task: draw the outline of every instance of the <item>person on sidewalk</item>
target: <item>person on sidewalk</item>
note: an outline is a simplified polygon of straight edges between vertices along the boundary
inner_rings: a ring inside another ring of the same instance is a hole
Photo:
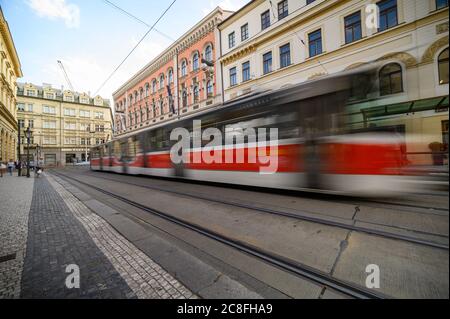
[[[13,170],[15,165],[13,161],[11,160],[13,159],[10,159],[7,166],[8,166],[8,170],[11,176],[13,175]]]
[[[6,167],[0,160],[0,177],[3,177],[3,172],[6,168]]]

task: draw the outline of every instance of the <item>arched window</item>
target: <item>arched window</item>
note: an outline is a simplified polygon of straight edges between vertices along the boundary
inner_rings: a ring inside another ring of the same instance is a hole
[[[153,117],[154,117],[158,116],[156,114],[156,104],[153,98],[152,103]]]
[[[186,107],[187,107],[188,103],[188,102],[187,98],[188,99],[186,90],[184,90],[182,94],[182,104],[183,108]]]
[[[145,85],[145,96],[148,97],[149,95],[149,85],[147,82]]]
[[[199,56],[197,52],[196,52],[193,57],[193,61],[192,59],[193,65],[192,64],[193,71],[196,71],[199,67]]]
[[[140,99],[143,99],[144,97],[144,90],[142,87],[140,90]]]
[[[381,69],[379,74],[380,86],[380,95],[388,95],[403,92],[403,85],[402,70],[401,66],[397,63],[391,63],[386,65]]]
[[[212,60],[212,46],[210,45],[208,45],[205,50],[205,60],[211,62]]]
[[[133,104],[133,97],[130,93],[129,98],[129,103],[130,105]]]
[[[163,115],[164,113],[164,104],[162,98],[160,101],[160,114]]]
[[[134,93],[134,101],[137,102],[138,100],[138,93],[136,90]]]
[[[183,60],[181,66],[181,76],[183,77],[187,75],[187,65],[186,60]]]
[[[207,97],[212,97],[213,95],[213,85],[212,80],[209,80],[207,83]]]
[[[160,75],[159,84],[159,88],[162,89],[164,88],[164,75]]]
[[[168,74],[168,84],[171,84],[173,81],[173,70],[171,69],[169,69]]]
[[[449,48],[447,48],[443,51],[442,51],[438,57],[439,78],[439,84],[448,84],[449,82]]]
[[[197,103],[199,100],[199,88],[198,86],[194,86],[193,93],[194,99],[194,103]]]
[[[152,85],[152,93],[155,93],[156,91],[156,80],[153,80]]]

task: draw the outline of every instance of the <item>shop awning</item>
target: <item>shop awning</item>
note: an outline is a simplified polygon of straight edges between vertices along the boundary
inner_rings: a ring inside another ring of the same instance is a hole
[[[382,106],[378,106],[360,109],[363,114],[364,114],[365,118],[370,118],[387,116],[418,112],[430,110],[440,111],[444,111],[448,108],[449,104],[449,96],[445,96],[443,97],[439,97],[400,103]]]

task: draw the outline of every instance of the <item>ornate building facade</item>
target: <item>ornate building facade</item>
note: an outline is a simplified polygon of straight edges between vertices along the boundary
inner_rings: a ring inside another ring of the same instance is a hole
[[[442,152],[448,151],[449,33],[448,0],[279,0],[275,1],[253,0],[219,25],[222,50],[220,61],[223,77],[223,94],[225,102],[260,92],[274,90],[315,79],[325,75],[352,69],[364,65],[373,65],[376,69],[378,95],[352,106],[356,122],[378,129],[394,130],[404,135],[408,146],[408,158],[415,164],[431,164],[433,143]],[[378,25],[374,26],[370,15],[375,14]]]
[[[47,84],[40,86],[28,83],[24,84],[19,83],[17,94],[17,115],[21,138],[21,159],[26,160],[27,140],[25,136],[28,127],[31,131],[30,146],[30,161],[41,161],[46,166],[63,166],[77,162],[89,160],[91,146],[103,143],[112,138],[112,111],[108,101],[99,96],[91,98],[88,94],[56,89]]]
[[[220,53],[217,41],[217,25],[224,19],[231,15],[231,12],[223,10],[218,7],[199,22],[113,93],[115,111],[115,135],[118,136],[165,122],[174,120],[188,114],[199,111],[219,105],[222,101],[221,95],[220,68],[217,68],[215,62],[218,58]]]
[[[16,97],[16,79],[22,77],[20,61],[17,53],[14,44],[7,22],[0,7],[0,162],[4,162],[17,159],[17,134]]]

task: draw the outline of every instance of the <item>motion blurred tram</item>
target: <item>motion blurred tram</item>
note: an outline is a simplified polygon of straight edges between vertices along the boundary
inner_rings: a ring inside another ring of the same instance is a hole
[[[407,165],[404,141],[396,132],[371,131],[367,123],[353,123],[353,117],[347,106],[353,100],[367,98],[375,88],[374,71],[368,69],[333,75],[275,91],[263,92],[231,101],[219,107],[123,136],[105,144],[94,147],[91,151],[91,170],[124,174],[157,176],[171,178],[286,189],[306,190],[356,195],[376,195],[390,194],[394,191],[404,190],[408,177],[403,174],[403,168]],[[200,155],[201,161],[185,161],[174,165],[169,152],[178,140],[170,140],[171,131],[181,127],[189,131],[191,140],[189,149],[182,149],[190,160],[196,155]],[[202,140],[201,147],[194,147],[193,140],[196,134],[193,126],[194,120],[201,120],[202,129],[215,128],[223,134],[221,146],[210,147],[207,140]],[[251,136],[239,136],[245,129],[257,129],[267,128],[267,143],[255,143]],[[269,147],[269,128],[278,128],[277,146],[275,150]],[[260,173],[268,165],[267,160],[277,160],[277,170],[271,174]],[[237,157],[239,151],[245,154],[244,161],[228,163],[224,160],[227,155]],[[204,160],[203,155],[212,153],[223,160],[214,162]],[[266,161],[255,158],[255,154],[267,154]],[[224,137],[231,132],[235,135],[231,142]]]

